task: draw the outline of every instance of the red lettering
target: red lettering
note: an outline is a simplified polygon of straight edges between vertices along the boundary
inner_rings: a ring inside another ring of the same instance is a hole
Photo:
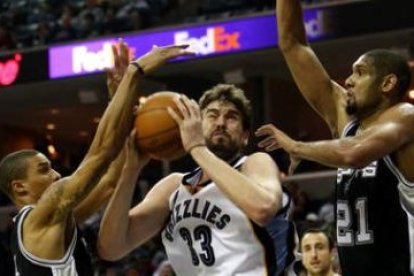
[[[238,39],[239,41],[240,33],[238,32],[230,33],[226,33],[224,28],[222,27],[215,27],[214,30],[214,39],[215,43],[214,47],[217,52],[230,50],[233,49],[240,49],[240,45]]]

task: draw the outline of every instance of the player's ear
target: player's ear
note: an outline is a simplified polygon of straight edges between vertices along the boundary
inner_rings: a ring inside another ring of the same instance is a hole
[[[27,193],[27,188],[26,183],[22,180],[13,180],[10,185],[11,185],[11,189],[13,194],[17,194],[17,195],[25,193]]]
[[[387,74],[383,79],[381,86],[382,91],[386,93],[387,93],[394,90],[397,84],[398,80],[397,76],[394,74]]]

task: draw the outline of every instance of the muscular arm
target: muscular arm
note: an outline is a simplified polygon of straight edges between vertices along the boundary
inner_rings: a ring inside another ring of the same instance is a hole
[[[86,220],[93,214],[98,211],[101,206],[108,201],[110,197],[114,191],[123,167],[125,160],[125,152],[123,149],[118,156],[111,164],[108,170],[88,196],[77,205],[74,210],[75,221],[79,224]]]
[[[341,99],[344,93],[343,88],[336,83],[332,81],[312,49],[308,45],[306,38],[304,25],[301,5],[299,0],[276,0],[276,7],[279,41],[279,45],[294,79],[301,93],[318,114],[326,121],[334,137],[337,137],[346,123],[349,119],[341,106]]]
[[[92,143],[89,150],[84,159],[76,171],[64,181],[59,181],[55,183],[44,192],[36,207],[30,214],[28,218],[27,223],[33,222],[40,226],[61,221],[66,219],[68,213],[94,188],[106,171],[109,165],[119,152],[124,143],[125,139],[131,128],[133,117],[133,107],[138,96],[138,92],[137,88],[139,77],[134,66],[130,66],[121,83],[116,94],[106,110],[99,125]]]
[[[133,118],[133,108],[138,97],[138,84],[140,77],[136,66],[129,65],[113,98],[106,110],[99,125],[94,138],[88,152],[83,161],[78,168],[67,180],[63,187],[62,182],[53,184],[43,195],[36,207],[30,214],[28,218],[32,218],[41,227],[48,223],[53,223],[65,220],[67,216],[73,209],[96,185],[107,169],[109,165],[115,158],[124,144],[126,138],[131,129]],[[193,53],[185,50],[186,45],[179,46],[153,47],[151,51],[141,57],[136,61],[145,73],[150,73],[170,59],[184,55],[192,55]],[[122,43],[120,47],[126,47],[126,44]],[[59,189],[59,193],[55,192]]]
[[[205,147],[196,147],[191,152],[192,156],[202,169],[230,199],[240,208],[245,212],[247,216],[258,224],[264,226],[282,206],[282,192],[278,172],[278,168],[269,155],[262,153],[256,153],[248,157],[242,167],[241,173],[225,162],[214,155]]]
[[[169,198],[180,182],[182,176],[178,174],[173,174],[165,178],[155,185],[147,195],[144,200],[132,209],[130,209],[134,187],[139,170],[134,169],[132,170],[125,166],[122,176],[114,194],[106,210],[102,220],[98,238],[98,250],[99,254],[103,259],[110,260],[116,260],[121,258],[127,254],[132,250],[152,237],[162,228],[169,214]]]
[[[299,142],[294,143],[292,150],[292,154],[301,158],[318,162],[332,167],[355,168],[361,168],[382,157],[393,152],[414,139],[414,115],[413,108],[408,106],[408,104],[403,104],[387,111],[378,119],[376,123],[363,130],[356,136],[347,138],[307,143]]]

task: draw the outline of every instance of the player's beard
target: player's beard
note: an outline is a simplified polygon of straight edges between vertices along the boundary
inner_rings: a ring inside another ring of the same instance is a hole
[[[353,116],[357,114],[358,110],[357,105],[354,98],[349,98],[346,103],[345,111],[349,116]]]
[[[231,161],[239,154],[241,149],[239,145],[233,140],[229,139],[227,143],[221,139],[219,139],[215,144],[211,139],[207,139],[206,142],[208,149],[221,159],[227,162]]]
[[[345,110],[348,115],[352,116],[356,115],[357,111],[357,107],[355,103],[351,103],[353,104],[347,104],[346,108]]]

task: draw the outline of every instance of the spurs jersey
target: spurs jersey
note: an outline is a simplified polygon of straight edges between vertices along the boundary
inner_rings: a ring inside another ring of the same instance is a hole
[[[406,190],[414,191],[414,184],[405,180],[389,156],[386,156],[361,169],[338,169],[336,195],[337,193],[336,216],[338,249],[343,276],[359,276],[372,275],[397,276],[414,275],[414,219],[408,208],[409,204],[403,200],[407,196]],[[358,134],[359,122],[352,122],[345,127],[343,136],[353,136]]]
[[[93,275],[90,257],[86,250],[85,244],[78,236],[78,230],[75,229],[74,235],[66,253],[62,259],[58,260],[48,260],[36,257],[26,250],[22,242],[23,236],[23,230],[22,228],[23,222],[27,215],[35,206],[26,206],[20,210],[15,219],[15,228],[12,234],[11,246],[15,264],[16,276],[24,276],[28,275],[33,276],[82,276],[80,275],[89,276]]]
[[[184,176],[182,183],[176,191],[171,194],[170,205],[171,214],[166,226],[162,233],[162,239],[169,259],[177,275],[242,275],[246,276],[275,275],[277,268],[275,242],[271,237],[277,234],[275,228],[272,234],[266,227],[260,227],[249,219],[232,201],[228,199],[214,183],[210,181],[202,184],[203,188],[193,195],[185,187],[197,182],[202,173],[199,168]],[[242,157],[231,165],[238,170],[246,158]]]

